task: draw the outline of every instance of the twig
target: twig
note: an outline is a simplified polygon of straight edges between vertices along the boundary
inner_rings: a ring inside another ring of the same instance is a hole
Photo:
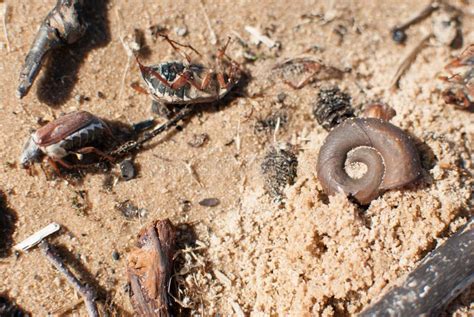
[[[4,31],[5,41],[6,39],[7,51],[10,52],[11,52],[10,43],[8,35],[7,26],[7,20],[8,12],[9,8],[7,4],[2,4],[2,20]]]
[[[396,72],[390,84],[391,91],[392,90],[394,90],[398,88],[398,84],[401,77],[404,73],[409,67],[423,47],[426,42],[432,37],[432,34],[428,34],[417,44],[407,56],[403,59],[401,63],[398,67]]]
[[[216,45],[218,41],[217,38],[216,34],[213,29],[208,15],[203,2],[204,1],[200,0],[199,2],[202,10],[203,11],[206,22],[210,35],[210,43],[214,45]]]
[[[192,177],[198,185],[202,188],[204,187],[204,186],[200,180],[200,179],[191,162],[183,161],[184,164],[186,168]]]
[[[58,0],[57,4],[49,13],[41,25],[29,52],[26,57],[25,62],[20,73],[20,82],[17,91],[17,96],[21,99],[27,94],[39,72],[44,58],[50,50],[75,42],[84,35],[86,28],[85,24],[79,14],[83,5],[83,0]]]
[[[27,238],[13,247],[16,251],[17,250],[25,251],[33,247],[39,243],[45,238],[50,235],[60,230],[60,225],[54,222],[36,232],[32,235]]]
[[[132,250],[128,259],[127,268],[127,272],[132,291],[131,296],[131,301],[136,315],[141,316],[171,316],[171,302],[168,295],[168,287],[172,272],[173,256],[175,251],[176,235],[176,230],[169,220],[166,219],[157,221],[141,230],[138,241],[137,248]]]
[[[95,301],[97,296],[94,290],[89,286],[87,284],[83,285],[72,273],[65,265],[63,261],[54,251],[51,246],[47,241],[43,240],[39,245],[43,253],[53,266],[65,276],[68,281],[75,289],[78,292],[83,296],[88,314],[91,317],[97,317],[99,316],[97,308]]]
[[[402,285],[394,288],[384,295],[381,300],[377,302],[359,315],[361,317],[388,315],[393,316],[437,316],[441,309],[474,282],[474,217],[471,217],[467,224],[460,229],[442,245],[429,254],[414,271],[410,273]]]
[[[420,22],[426,18],[430,15],[436,10],[440,8],[440,2],[434,1],[429,4],[420,12],[401,25],[393,27],[391,31],[392,33],[392,39],[396,42],[401,43],[405,42],[407,36],[405,30],[409,28],[412,25]]]
[[[264,43],[268,48],[272,48],[276,46],[277,46],[277,42],[273,40],[267,36],[263,35],[259,30],[254,27],[250,26],[245,26],[245,30],[251,35],[256,43],[257,44],[260,42]]]

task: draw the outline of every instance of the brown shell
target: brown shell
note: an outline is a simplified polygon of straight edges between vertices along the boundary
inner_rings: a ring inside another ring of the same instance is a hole
[[[354,196],[361,204],[366,204],[377,197],[384,190],[403,186],[417,179],[421,174],[422,169],[417,151],[410,137],[399,128],[383,120],[372,118],[352,118],[345,121],[330,132],[325,141],[320,151],[317,166],[318,177],[325,191],[330,195],[339,192]],[[345,169],[346,164],[361,162],[367,166],[367,172],[360,178],[354,179],[349,176]]]
[[[35,132],[35,142],[40,146],[47,146],[58,142],[62,140],[66,137],[75,132],[86,126],[93,121],[98,118],[88,112],[84,111],[76,111],[62,116],[55,120],[47,124],[39,129]]]

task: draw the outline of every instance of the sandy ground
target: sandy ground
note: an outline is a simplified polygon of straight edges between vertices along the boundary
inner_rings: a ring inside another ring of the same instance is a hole
[[[446,63],[460,52],[432,42],[421,52],[400,82],[400,90],[389,91],[390,81],[401,59],[430,29],[430,19],[408,30],[407,46],[394,45],[389,34],[390,28],[423,8],[428,2],[398,1],[206,1],[205,6],[211,25],[221,42],[236,32],[246,41],[250,41],[245,25],[259,28],[281,44],[281,50],[250,44],[248,49],[258,57],[254,63],[245,62],[242,47],[234,40],[227,51],[252,75],[249,84],[226,106],[208,107],[183,125],[183,130],[154,141],[136,157],[140,176],[128,182],[119,179],[117,166],[110,172],[86,175],[79,185],[63,179],[49,180],[37,165],[35,175],[30,176],[16,164],[24,142],[31,130],[39,128],[41,120],[51,120],[63,113],[75,110],[86,110],[104,118],[131,123],[151,117],[150,98],[131,89],[129,84],[140,80],[137,64],[129,60],[120,38],[133,35],[135,29],[143,31],[148,53],[142,60],[150,64],[170,59],[174,53],[164,41],[154,39],[149,29],[152,25],[163,25],[176,40],[189,43],[207,55],[217,48],[210,43],[208,27],[199,1],[105,1],[96,13],[104,19],[92,27],[92,43],[58,52],[43,69],[28,96],[20,101],[15,95],[19,71],[40,23],[56,1],[23,1],[5,1],[9,8],[7,23],[9,48],[5,36],[1,37],[0,86],[0,144],[1,170],[0,185],[11,213],[17,216],[13,238],[15,244],[52,221],[60,223],[65,229],[50,241],[68,249],[71,256],[82,262],[90,279],[94,279],[109,296],[119,315],[128,315],[133,311],[126,292],[126,254],[134,244],[139,229],[154,219],[169,218],[176,224],[190,224],[198,241],[187,249],[188,265],[196,265],[185,276],[186,288],[180,299],[194,311],[203,315],[244,313],[258,315],[352,315],[359,312],[417,266],[420,260],[461,226],[472,213],[472,167],[473,115],[442,103],[437,77]],[[398,112],[392,122],[416,136],[425,170],[421,181],[406,189],[387,192],[364,211],[342,196],[325,199],[315,171],[318,152],[327,133],[316,122],[310,111],[320,86],[336,83],[351,95],[356,109],[370,101],[383,100]],[[82,316],[86,313],[79,296],[36,250],[17,256],[13,254],[0,258],[0,293],[5,292],[26,310],[38,315],[55,312]],[[297,148],[298,164],[296,183],[286,190],[287,198],[283,206],[277,204],[265,193],[260,168],[265,153],[275,141],[272,133],[255,132],[256,121],[280,110],[285,111],[289,119],[276,136],[277,142],[289,142]],[[293,90],[277,79],[271,84],[271,67],[285,58],[300,55],[305,52],[341,69],[352,69],[340,80],[314,82],[300,90]],[[464,43],[474,43],[473,1],[452,2],[467,12],[462,21]],[[445,314],[467,315],[474,312],[471,288]],[[127,220],[114,206],[126,200],[146,210],[146,217]],[[208,133],[209,142],[198,148],[189,145],[195,134]],[[210,208],[197,203],[205,198],[219,198],[220,205]],[[104,182],[111,174],[118,180],[111,189],[104,186]],[[199,180],[190,174],[187,164],[192,166]],[[180,28],[187,28],[184,36],[176,35]],[[117,261],[112,256],[114,250],[121,255]],[[191,208],[182,207],[185,200],[190,202]]]

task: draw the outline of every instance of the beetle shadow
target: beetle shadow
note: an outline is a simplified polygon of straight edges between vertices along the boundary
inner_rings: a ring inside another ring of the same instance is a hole
[[[16,223],[18,219],[16,212],[8,206],[6,196],[1,190],[0,193],[0,258],[8,257],[11,253],[11,248],[13,244],[13,235],[15,231],[16,227]]]
[[[20,317],[32,316],[31,313],[30,313],[26,311],[22,308],[10,297],[9,297],[7,293],[0,293],[0,316],[5,316],[5,317],[9,316]]]
[[[111,316],[129,316],[129,314],[120,307],[112,302],[113,296],[107,293],[106,289],[98,283],[95,277],[84,265],[79,259],[79,255],[73,254],[66,246],[59,244],[51,245],[51,247],[61,258],[67,266],[71,268],[75,276],[83,283],[87,284],[93,289],[96,294],[98,303],[102,304],[107,314]]]
[[[84,36],[75,43],[51,51],[44,68],[43,75],[38,81],[37,94],[38,99],[52,107],[58,107],[63,104],[69,99],[75,84],[77,82],[79,70],[90,51],[107,45],[111,39],[108,16],[107,4],[109,0],[86,0],[84,4],[83,18],[87,26]]]

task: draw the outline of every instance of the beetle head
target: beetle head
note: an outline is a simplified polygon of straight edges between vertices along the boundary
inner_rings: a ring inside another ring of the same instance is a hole
[[[30,136],[24,146],[23,149],[22,153],[20,157],[20,163],[23,168],[27,168],[32,164],[35,162],[38,162],[41,157],[42,153],[42,152],[38,146],[34,141],[32,136]]]

